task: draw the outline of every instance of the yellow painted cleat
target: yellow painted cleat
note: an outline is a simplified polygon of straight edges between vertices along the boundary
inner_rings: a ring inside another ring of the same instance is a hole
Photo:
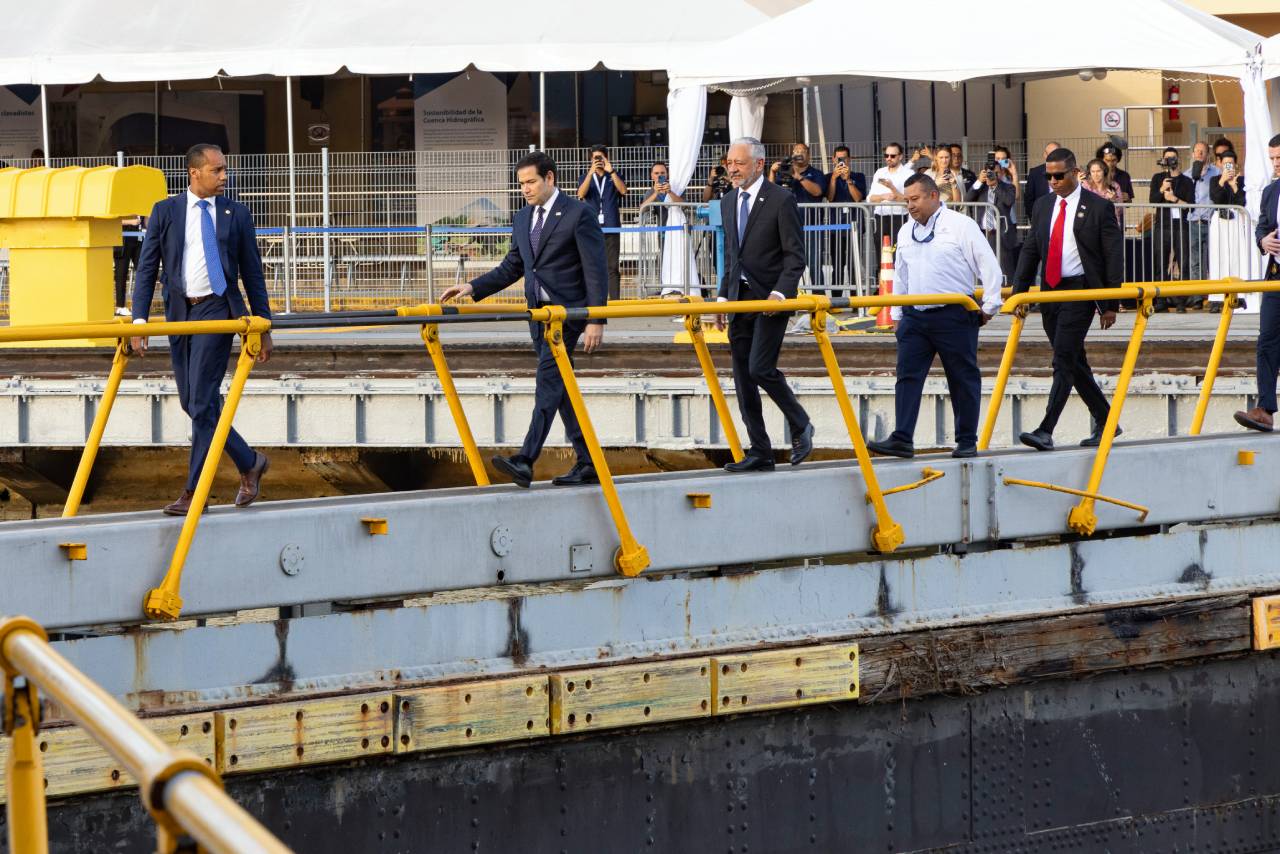
[[[634,551],[625,554],[620,547],[615,553],[614,560],[616,569],[623,575],[627,577],[635,577],[650,565],[650,560],[646,549],[642,546],[637,546]]]
[[[180,617],[183,604],[183,599],[176,593],[168,591],[162,588],[155,588],[148,593],[144,600],[143,607],[144,613],[148,618],[171,621],[176,620]]]

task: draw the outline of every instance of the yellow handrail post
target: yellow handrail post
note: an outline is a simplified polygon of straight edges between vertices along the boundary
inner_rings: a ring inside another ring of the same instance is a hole
[[[1206,369],[1189,434],[1194,436],[1200,434],[1222,357],[1234,310],[1238,302],[1236,294],[1225,294],[1219,324]]]
[[[23,685],[16,684],[17,670],[7,659],[4,652],[5,637],[17,631],[30,631],[46,641],[48,637],[39,625],[24,617],[0,618],[0,669],[3,673],[4,683],[2,730],[11,740],[5,771],[7,798],[7,827],[8,849],[11,854],[47,854],[48,842],[45,788],[41,757],[37,741],[40,724],[40,708],[36,685],[28,677]]]
[[[427,323],[421,327],[421,336],[431,357],[434,369],[438,377],[475,480],[478,486],[488,486],[490,482],[464,410],[462,406],[440,341],[438,324]],[[440,314],[440,305],[427,306],[428,314],[435,315]]]
[[[128,361],[129,349],[127,339],[121,339],[118,343],[109,376],[71,486],[62,514],[64,518],[74,517],[78,512],[117,394]]]
[[[736,428],[732,420],[720,382],[703,333],[701,317],[693,314],[687,314],[684,319],[684,324],[696,353],[723,432],[735,462],[743,460],[744,455]]]
[[[813,298],[815,304],[811,316],[811,327],[826,366],[836,399],[848,431],[866,488],[866,499],[872,506],[877,522],[870,535],[875,548],[882,553],[892,552],[904,542],[904,533],[901,525],[894,520],[889,512],[864,439],[850,400],[844,380],[826,329],[827,310],[830,305],[829,297]]]
[[[613,481],[604,452],[599,442],[580,391],[564,341],[563,324],[566,314],[564,306],[549,306],[536,312],[544,321],[544,334],[557,364],[571,404],[578,421],[609,510],[619,533],[620,545],[614,557],[615,568],[625,576],[632,577],[641,573],[650,563],[647,551],[635,538],[631,531]]]
[[[1143,294],[1139,299],[1134,326],[1117,381],[1116,387],[1085,492],[1095,494],[1099,491],[1108,456],[1117,430],[1121,413],[1136,364],[1148,318],[1153,312],[1153,297]],[[1084,498],[1068,512],[1068,526],[1074,532],[1090,536],[1096,530],[1097,518],[1094,511],[1095,499],[1091,496]]]
[[[204,510],[246,381],[261,348],[261,332],[256,330],[245,333],[234,374],[188,511],[186,516],[168,569],[159,587],[148,592],[143,603],[144,614],[151,619],[175,620],[180,616],[183,602],[180,593],[181,576],[200,517]]]
[[[1015,312],[1012,317],[1012,321],[1006,341],[1005,347],[989,400],[986,416],[977,444],[979,450],[987,450],[993,433],[1009,376],[1016,356],[1025,319],[1020,312]]]

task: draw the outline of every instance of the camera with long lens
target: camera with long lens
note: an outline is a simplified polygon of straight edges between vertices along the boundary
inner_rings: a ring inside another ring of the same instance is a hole
[[[983,168],[989,174],[997,172],[997,163],[994,151],[988,151],[986,157],[986,161]]]
[[[1179,162],[1177,157],[1165,157],[1157,162],[1157,165],[1163,169],[1170,170],[1177,168]]]
[[[805,159],[803,155],[793,155],[792,157],[783,159],[778,162],[778,185],[790,188],[798,186],[801,180],[791,173],[791,168],[793,164],[797,165],[803,163]]]

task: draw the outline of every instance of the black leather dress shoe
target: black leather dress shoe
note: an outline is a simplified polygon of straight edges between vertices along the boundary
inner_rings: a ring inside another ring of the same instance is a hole
[[[976,443],[964,443],[956,446],[951,455],[954,458],[969,458],[976,457],[978,453]]]
[[[515,456],[509,457],[495,456],[490,460],[495,469],[511,478],[516,485],[526,489],[530,486],[533,476],[531,465],[520,458]]]
[[[1101,444],[1102,428],[1099,428],[1088,437],[1080,442],[1080,447],[1097,447]],[[1123,434],[1123,430],[1118,424],[1115,435],[1116,438]]]
[[[814,428],[811,421],[798,435],[793,436],[792,443],[792,449],[790,457],[790,464],[794,466],[800,464],[811,454],[813,447]]]
[[[739,461],[729,463],[724,466],[724,470],[734,473],[756,471],[773,471],[775,467],[774,460],[748,453]]]
[[[1038,429],[1034,431],[1022,433],[1019,438],[1022,443],[1039,451],[1053,451],[1054,445],[1051,433],[1041,429]]]
[[[884,456],[891,456],[906,459],[914,458],[914,448],[913,443],[896,440],[890,438],[883,441],[874,441],[866,443],[868,448],[873,453]]]
[[[553,479],[553,485],[562,486],[574,486],[592,484],[599,484],[599,479],[593,465],[589,462],[578,462],[566,473]]]

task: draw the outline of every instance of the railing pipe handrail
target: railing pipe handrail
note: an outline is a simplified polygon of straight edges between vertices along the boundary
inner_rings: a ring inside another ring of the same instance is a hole
[[[167,829],[185,831],[207,850],[232,854],[283,854],[290,851],[222,791],[216,772],[191,752],[171,748],[109,694],[74,667],[22,619],[0,621],[0,662],[6,671],[19,673],[58,703],[60,709],[139,782],[140,793],[148,809],[160,823],[177,825]]]

